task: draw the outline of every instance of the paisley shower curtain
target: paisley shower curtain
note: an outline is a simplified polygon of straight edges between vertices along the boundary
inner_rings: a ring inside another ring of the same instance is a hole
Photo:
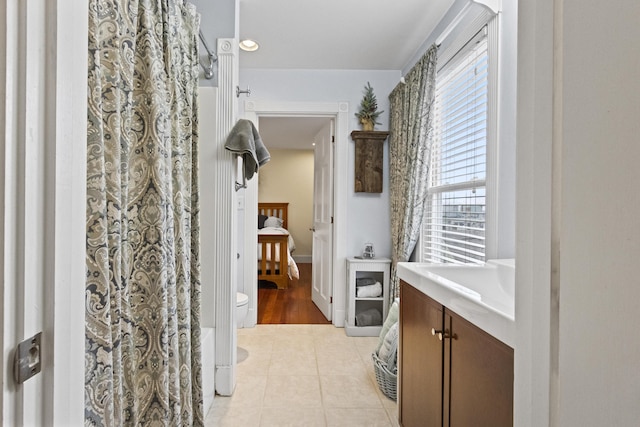
[[[405,77],[405,83],[401,83],[390,93],[390,187],[392,258],[390,287],[392,298],[399,297],[399,281],[397,275],[397,263],[407,261],[414,249],[420,234],[427,195],[430,154],[433,134],[433,125],[437,48],[434,44]]]
[[[199,19],[194,7],[179,0],[89,0],[87,219],[86,339],[85,352],[85,425],[100,426],[203,426],[200,324],[200,287],[197,122],[198,46]]]

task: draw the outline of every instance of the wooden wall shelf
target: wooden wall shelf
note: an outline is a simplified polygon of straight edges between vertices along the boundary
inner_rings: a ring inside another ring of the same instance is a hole
[[[387,131],[352,131],[351,136],[355,143],[355,192],[382,193],[383,179],[383,145],[389,134]]]

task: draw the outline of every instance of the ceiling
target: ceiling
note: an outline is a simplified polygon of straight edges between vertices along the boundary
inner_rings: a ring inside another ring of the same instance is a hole
[[[253,52],[240,52],[240,67],[245,68],[399,70],[405,67],[452,4],[454,0],[330,0],[314,1],[288,0],[239,0],[239,39],[250,38],[260,43],[260,50]]]
[[[452,5],[455,0],[326,0],[314,2],[295,0],[239,0],[239,39],[250,38],[260,43],[260,50],[253,52],[240,51],[239,62],[241,69],[252,68],[307,69],[402,70],[415,55],[433,29]],[[262,138],[268,148],[287,148],[310,149],[313,138],[329,118],[297,118],[270,117],[260,119],[259,127]]]
[[[318,134],[324,125],[331,118],[321,117],[259,117],[259,131],[262,141],[268,149],[294,149],[313,150],[313,137]]]

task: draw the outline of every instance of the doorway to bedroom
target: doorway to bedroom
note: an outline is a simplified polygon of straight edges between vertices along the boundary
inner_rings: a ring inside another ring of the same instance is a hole
[[[314,324],[331,323],[329,306],[331,287],[331,250],[330,228],[323,224],[323,215],[331,217],[331,212],[325,212],[331,205],[333,187],[332,178],[332,155],[331,139],[334,127],[333,117],[308,117],[292,116],[262,117],[258,119],[259,132],[271,155],[271,160],[260,169],[258,180],[258,205],[262,207],[264,203],[285,204],[287,229],[290,234],[289,247],[291,255],[284,289],[280,281],[261,275],[258,280],[257,323],[284,324]],[[263,214],[267,227],[259,221],[259,241],[263,231],[268,230],[273,218],[266,219]],[[331,223],[330,217],[326,222]]]
[[[311,298],[311,263],[298,263],[299,271],[299,279],[290,279],[288,289],[278,289],[273,286],[258,284],[258,324],[331,324],[314,303]]]

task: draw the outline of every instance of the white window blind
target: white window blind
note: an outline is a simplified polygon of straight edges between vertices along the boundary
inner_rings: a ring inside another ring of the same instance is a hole
[[[485,261],[486,167],[488,85],[488,60],[486,31],[482,29],[469,43],[438,71],[435,98],[435,137],[431,160],[428,205],[423,224],[422,239],[422,260],[427,262],[448,263],[481,263]]]

